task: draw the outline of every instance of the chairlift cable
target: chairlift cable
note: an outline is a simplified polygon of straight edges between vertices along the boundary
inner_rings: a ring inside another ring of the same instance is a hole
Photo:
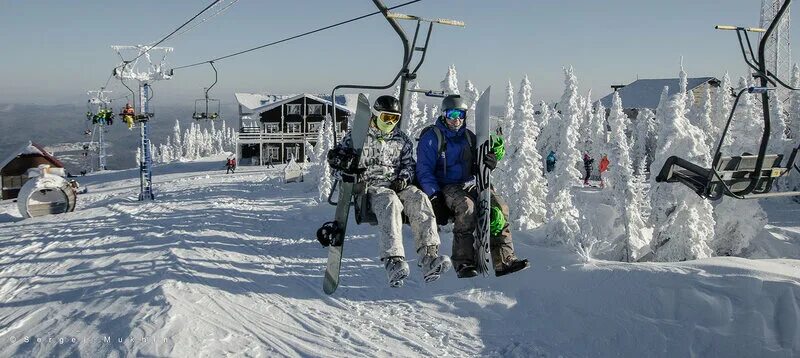
[[[171,70],[174,70],[197,66],[203,64],[214,61],[218,61],[243,54],[288,41],[340,26],[372,16],[379,14],[381,14],[381,11],[377,11],[366,14],[330,25],[279,40],[252,48],[210,60],[194,63],[193,64],[175,67]],[[399,8],[405,6],[422,1],[423,0],[413,0],[391,7],[389,7],[388,10]]]
[[[202,14],[210,8],[222,0],[215,0],[207,6],[202,10],[180,26],[163,38],[155,43],[154,45],[148,47],[147,49],[131,60],[127,61],[123,60],[123,64],[115,68],[121,67],[128,63],[132,62],[136,60],[147,53],[151,49],[157,46],[167,40],[171,36],[180,30]]]
[[[178,37],[192,30],[201,24],[210,19],[224,12],[240,0],[233,0],[232,2],[224,7],[213,14],[206,18],[204,18],[192,26],[169,38],[169,40],[173,40]]]

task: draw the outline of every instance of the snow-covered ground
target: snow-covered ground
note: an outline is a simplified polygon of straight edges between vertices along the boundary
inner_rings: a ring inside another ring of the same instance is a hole
[[[543,232],[515,232],[515,243],[519,256],[531,258],[533,268],[504,278],[457,279],[452,272],[435,283],[425,284],[412,259],[412,275],[401,289],[388,288],[383,267],[377,260],[376,228],[352,224],[345,251],[340,289],[331,297],[321,291],[326,252],[313,237],[318,226],[332,217],[334,208],[314,202],[313,183],[282,184],[282,168],[240,167],[236,174],[225,175],[222,157],[203,161],[157,166],[154,179],[158,200],[138,203],[138,172],[134,170],[104,172],[80,179],[89,192],[78,197],[78,209],[70,214],[22,220],[12,202],[0,205],[0,356],[218,356],[225,355],[350,357],[354,356],[667,357],[798,357],[800,348],[800,206],[789,201],[770,202],[768,228],[750,245],[749,256],[769,259],[716,258],[678,263],[624,263],[601,261],[584,262],[567,250],[534,245]],[[445,251],[449,251],[451,233],[441,235]],[[589,197],[597,193],[586,188],[577,194]]]

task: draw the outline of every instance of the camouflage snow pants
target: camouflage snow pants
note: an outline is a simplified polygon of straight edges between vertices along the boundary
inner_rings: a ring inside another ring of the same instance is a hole
[[[425,246],[440,244],[435,217],[431,204],[427,196],[421,190],[414,186],[409,186],[398,193],[388,188],[379,186],[370,186],[367,190],[371,207],[376,216],[381,233],[379,243],[381,260],[393,256],[406,256],[403,245],[402,228],[403,222],[401,213],[406,215],[409,220],[416,251]]]
[[[477,198],[477,186],[470,184],[446,184],[442,189],[447,207],[454,212],[453,242],[451,259],[455,268],[464,263],[475,265],[477,257],[475,249],[475,233],[477,225],[475,198]],[[495,268],[516,258],[514,251],[511,233],[508,222],[499,235],[490,237],[490,248],[493,264]],[[500,208],[507,221],[509,217],[509,208],[503,199],[492,189],[491,196],[491,206]]]

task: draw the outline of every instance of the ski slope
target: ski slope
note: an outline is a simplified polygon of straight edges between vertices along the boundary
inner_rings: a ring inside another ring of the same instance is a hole
[[[156,202],[136,202],[139,187],[137,170],[109,171],[79,179],[90,191],[78,197],[78,210],[69,214],[22,220],[11,201],[0,204],[0,356],[163,356],[348,357],[369,356],[610,357],[625,356],[658,357],[694,356],[711,357],[800,357],[800,224],[799,205],[781,201],[768,208],[771,223],[754,244],[754,253],[765,259],[717,258],[689,262],[632,264],[601,261],[585,262],[565,250],[537,245],[539,232],[514,233],[518,256],[531,258],[533,268],[507,277],[460,280],[451,272],[435,283],[424,284],[414,256],[410,255],[412,272],[404,288],[390,289],[377,255],[376,228],[351,224],[352,233],[345,248],[341,285],[333,296],[324,295],[321,285],[327,251],[313,238],[317,226],[333,217],[333,206],[316,204],[315,183],[282,184],[282,168],[240,167],[236,174],[224,175],[223,157],[155,167]],[[452,234],[442,233],[444,251],[449,251]],[[407,238],[407,253],[413,251]]]

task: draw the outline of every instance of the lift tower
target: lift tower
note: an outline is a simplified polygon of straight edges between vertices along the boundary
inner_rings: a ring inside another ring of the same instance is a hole
[[[155,47],[144,45],[134,46],[112,46],[123,62],[115,68],[113,74],[122,81],[123,85],[133,94],[135,120],[140,129],[140,156],[139,160],[140,178],[140,188],[139,201],[155,199],[152,185],[152,156],[149,135],[148,123],[154,116],[149,101],[152,97],[150,82],[170,79],[171,75],[164,70],[166,55],[173,51],[173,47]],[[135,92],[124,83],[125,79],[138,81],[138,107],[136,101],[137,97]],[[124,55],[129,55],[132,60],[126,60]],[[147,61],[140,61],[143,57]]]

